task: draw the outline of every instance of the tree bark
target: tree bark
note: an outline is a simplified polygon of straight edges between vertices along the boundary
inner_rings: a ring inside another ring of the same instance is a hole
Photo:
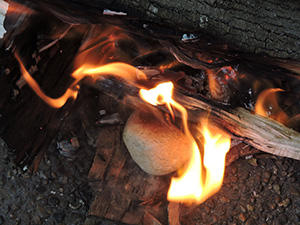
[[[62,19],[72,23],[96,23],[104,20],[100,15],[102,9],[107,8],[113,10],[125,12],[130,17],[136,17],[144,21],[154,22],[161,25],[166,25],[176,30],[208,35],[212,37],[207,41],[219,40],[242,51],[253,53],[262,53],[275,57],[300,59],[300,3],[295,0],[288,0],[284,1],[274,0],[252,0],[248,1],[240,0],[192,0],[188,1],[174,0],[97,0],[90,1],[77,0],[26,0],[29,2],[35,6],[40,6],[46,10],[50,11]],[[25,0],[18,1],[27,2]]]

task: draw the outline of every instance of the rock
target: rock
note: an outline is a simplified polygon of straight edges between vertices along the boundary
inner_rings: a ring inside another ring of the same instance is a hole
[[[123,138],[125,144],[134,161],[147,173],[155,175],[164,175],[177,170],[183,166],[191,157],[194,140],[190,139],[176,127],[172,124],[165,121],[161,113],[157,113],[157,114],[141,112],[136,111],[129,118],[124,129]]]
[[[268,205],[271,210],[274,210],[276,208],[276,204],[273,202],[269,202]]]
[[[239,219],[241,222],[245,222],[247,218],[246,217],[244,214],[245,213],[240,213],[238,217],[239,217]]]
[[[248,161],[249,164],[256,167],[258,164],[257,163],[257,159],[255,158],[250,158]]]
[[[231,201],[226,197],[222,196],[221,198],[220,196],[220,202],[224,203],[228,203]]]
[[[247,203],[247,207],[248,211],[253,211],[254,209],[254,207],[252,205],[248,204]]]
[[[273,190],[278,194],[280,195],[280,186],[278,184],[274,184],[273,186]]]
[[[281,207],[282,207],[282,206],[286,208],[290,203],[290,199],[288,198],[284,200],[277,204]]]
[[[268,183],[271,176],[271,173],[268,171],[266,171],[264,172],[262,178],[263,176],[263,183]]]

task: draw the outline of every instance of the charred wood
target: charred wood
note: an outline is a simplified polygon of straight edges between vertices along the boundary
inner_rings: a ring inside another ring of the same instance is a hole
[[[187,32],[194,32],[199,35],[214,37],[207,40],[217,39],[234,47],[240,50],[252,53],[262,53],[275,57],[300,59],[300,48],[298,44],[300,36],[299,30],[300,18],[299,4],[297,1],[289,0],[280,3],[276,0],[266,1],[245,1],[241,0],[235,1],[224,1],[220,0],[214,1],[203,1],[191,0],[193,1],[167,0],[154,1],[146,0],[140,1],[120,0],[112,1],[96,0],[87,2],[82,0],[71,1],[71,0],[56,1],[42,0],[17,0],[20,2],[30,3],[32,8],[50,11],[59,18],[70,23],[97,23],[104,20],[99,14],[104,9],[108,9],[123,12],[130,18],[132,23],[135,23],[137,19],[143,20],[146,25],[150,22],[169,27],[176,27],[176,30]]]

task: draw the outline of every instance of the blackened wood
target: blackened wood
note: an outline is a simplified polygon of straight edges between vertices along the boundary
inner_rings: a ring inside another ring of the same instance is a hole
[[[89,178],[92,182],[90,183],[96,192],[94,200],[90,208],[89,214],[129,224],[167,224],[167,209],[166,195],[169,182],[169,177],[161,177],[149,175],[142,171],[131,158],[124,145],[121,138],[121,128],[118,124],[117,126],[107,126],[100,129],[98,136],[95,158],[89,173]]]
[[[61,124],[66,112],[70,110],[70,104],[61,109],[55,109],[50,107],[44,102],[26,85],[17,85],[20,76],[20,72],[17,61],[13,60],[14,65],[5,65],[12,70],[6,77],[6,81],[0,84],[5,87],[5,96],[1,96],[0,110],[6,122],[6,126],[3,129],[2,136],[11,147],[16,150],[16,162],[24,165],[30,164],[36,155],[47,149]],[[68,41],[62,40],[50,49],[51,51],[40,53],[37,52],[39,41],[44,41],[36,37],[43,34],[51,26],[51,22],[60,24],[53,16],[48,22],[39,17],[35,17],[30,20],[34,22],[30,26],[26,26],[25,31],[19,34],[14,34],[14,43],[13,47],[19,55],[23,62],[46,93],[51,96],[59,96],[69,86],[70,80],[69,72],[72,66],[73,58],[76,53],[80,43],[81,35],[79,35],[75,38],[71,38],[72,32],[68,33]],[[11,93],[17,92],[13,98]],[[12,51],[10,57],[14,58]],[[41,26],[45,29],[41,32]]]
[[[136,17],[140,19],[175,28],[187,32],[194,32],[209,35],[222,41],[236,47],[241,50],[253,53],[266,53],[272,56],[288,58],[300,58],[300,47],[298,43],[300,36],[300,11],[299,2],[294,0],[281,1],[273,0],[266,1],[262,0],[257,1],[253,0],[248,1],[240,0],[206,0],[202,1],[194,0],[189,1],[173,0],[144,0],[140,1],[122,0],[95,0],[91,1],[77,0],[21,0],[21,2],[29,2],[38,8],[41,7],[53,13],[62,19],[71,23],[96,23],[104,19],[99,15],[104,8],[125,12],[130,17]]]

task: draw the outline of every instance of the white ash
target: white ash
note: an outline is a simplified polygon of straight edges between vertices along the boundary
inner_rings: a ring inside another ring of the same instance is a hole
[[[119,16],[125,16],[128,14],[124,12],[117,12],[112,10],[106,9],[103,10],[103,15],[107,15],[112,16],[116,15]]]
[[[9,4],[3,0],[0,0],[0,38],[4,38],[3,37],[6,32],[6,31],[3,24],[5,19]]]
[[[183,34],[182,39],[180,40],[184,41],[193,40],[198,38],[198,36],[194,34]]]
[[[122,123],[122,121],[120,117],[119,113],[114,113],[110,115],[108,115],[106,116],[101,119],[100,119],[95,123],[98,125],[113,125]]]

